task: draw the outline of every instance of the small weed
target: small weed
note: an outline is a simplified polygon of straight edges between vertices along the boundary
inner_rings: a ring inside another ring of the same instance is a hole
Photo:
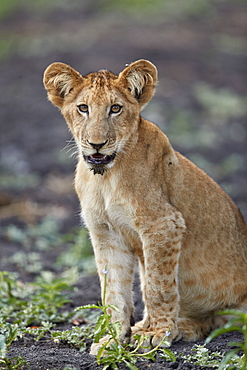
[[[15,225],[10,225],[4,228],[0,228],[1,233],[6,239],[22,245],[25,250],[16,253],[11,257],[11,261],[20,267],[26,269],[32,269],[29,265],[39,260],[39,253],[48,249],[54,246],[66,245],[66,251],[60,254],[57,260],[57,265],[64,267],[77,267],[79,271],[84,271],[87,273],[95,273],[96,269],[94,260],[92,247],[89,239],[87,230],[84,228],[76,228],[71,232],[61,236],[60,231],[60,224],[58,220],[54,220],[46,216],[38,225],[27,225],[26,228],[21,228]]]
[[[224,123],[228,119],[233,118],[240,117],[245,115],[247,111],[246,104],[246,98],[239,96],[231,90],[223,89],[216,90],[209,85],[201,82],[195,85],[195,95],[197,99],[201,104],[207,112],[210,117],[213,118],[216,123]]]
[[[192,362],[197,365],[203,366],[211,368],[218,368],[221,360],[223,359],[223,355],[219,352],[212,352],[203,345],[195,345],[192,349],[191,351],[194,352],[189,355],[185,355],[183,354],[179,356],[187,361]]]
[[[54,220],[46,216],[38,225],[28,225],[24,228],[21,228],[15,225],[10,225],[4,228],[0,228],[0,231],[5,238],[16,243],[21,244],[23,250],[20,250],[7,259],[9,260],[3,259],[2,263],[8,262],[12,263],[22,271],[36,274],[42,272],[42,252],[54,247],[62,246],[66,245],[66,251],[62,252],[57,259],[56,263],[57,267],[70,268],[76,269],[78,273],[83,272],[87,274],[91,274],[96,272],[95,263],[91,244],[89,239],[87,230],[83,228],[75,228],[71,233],[63,235],[60,234],[60,224],[58,220]]]
[[[49,249],[53,245],[58,243],[62,240],[59,231],[59,221],[47,217],[42,220],[42,222],[36,225],[27,225],[26,229],[21,229],[15,225],[10,225],[2,230],[3,235],[9,240],[22,244],[27,251],[34,250],[45,250]]]
[[[41,272],[43,267],[41,261],[41,257],[39,253],[35,252],[26,253],[25,251],[20,250],[12,255],[12,256],[8,258],[8,261],[12,263],[18,267],[21,271],[25,271],[29,273],[37,273]]]
[[[68,290],[72,288],[67,284],[65,279],[59,278],[54,278],[52,274],[47,274],[38,278],[34,284],[24,284],[17,280],[17,276],[8,272],[2,271],[0,274],[0,369],[18,370],[26,363],[21,357],[15,358],[7,358],[7,352],[12,342],[28,333],[36,336],[36,340],[39,340],[45,333],[50,332],[55,322],[65,321],[73,315],[67,311],[59,313],[58,309],[62,307],[65,303],[69,302],[68,296],[64,295],[64,290]],[[32,324],[41,325],[38,327],[28,327]]]
[[[207,339],[205,343],[209,343],[213,339],[220,335],[228,332],[237,331],[242,333],[244,338],[244,342],[231,342],[227,345],[237,347],[229,351],[225,356],[219,367],[219,370],[229,369],[233,369],[237,366],[239,370],[247,370],[247,313],[241,312],[242,311],[231,309],[233,310],[226,310],[218,312],[221,315],[227,315],[234,316],[221,328],[217,329],[213,331]],[[240,358],[239,351],[243,351],[243,354]]]
[[[69,367],[71,366],[67,366],[61,370],[76,370],[79,368]],[[58,369],[49,369],[52,370],[60,370]]]
[[[5,334],[0,334],[0,369],[4,369],[13,370],[22,369],[23,365],[27,365],[26,361],[21,357],[17,357],[9,358],[7,356],[8,349],[13,341],[14,340],[16,339],[16,336],[18,328],[15,325],[14,329],[9,323],[8,327],[9,331],[6,331]],[[1,326],[0,324],[0,328],[1,330]]]
[[[87,325],[88,326],[78,327],[74,327],[73,329],[60,331],[56,330],[51,331],[51,337],[56,343],[63,342],[69,343],[75,347],[80,349],[80,351],[84,351],[86,348],[86,343],[82,340],[86,338],[88,339],[92,339],[93,335],[91,326]]]
[[[29,334],[34,336],[36,338],[33,340],[37,341],[41,339],[46,333],[50,333],[52,328],[56,325],[49,322],[46,322],[42,321],[41,324],[41,326],[34,326],[28,327],[22,330],[22,333],[25,334]]]
[[[176,5],[176,3],[168,0],[156,0],[152,1],[148,0],[145,0],[141,2],[137,0],[120,0],[118,1],[108,0],[104,2],[104,9],[108,10],[121,9],[121,12],[125,12],[133,17],[136,16],[145,18],[148,14],[149,19],[153,17],[158,20],[161,18],[159,18],[161,15],[163,21],[170,19],[185,19],[192,16],[199,16],[202,14],[204,15],[209,12],[213,12],[215,4],[211,0],[206,2],[202,0],[197,1],[189,0],[182,2],[178,8]]]
[[[147,348],[142,345],[147,338],[136,335],[135,338],[137,340],[137,344],[134,349],[133,345],[124,345],[119,341],[118,336],[121,332],[116,331],[116,336],[108,340],[101,348],[97,356],[97,364],[104,364],[103,370],[111,368],[112,369],[118,369],[118,364],[123,363],[131,370],[139,370],[134,364],[139,360],[150,360],[154,362],[156,361],[156,356],[159,349],[165,355],[166,360],[175,361],[175,356],[172,351],[166,348],[161,348],[162,344],[169,345],[165,336],[163,341],[161,341],[159,345],[145,353],[139,353],[138,350],[147,350]]]
[[[16,279],[16,275],[4,271],[0,273],[0,313],[1,319],[12,324],[17,324],[25,327],[34,324],[39,324],[43,321],[56,322],[66,321],[72,314],[66,311],[61,313],[57,310],[70,301],[66,295],[64,295],[64,290],[70,290],[73,288],[68,285],[64,279],[50,276],[50,280],[40,277],[37,279],[36,283],[30,284],[23,284]]]
[[[67,244],[67,250],[60,255],[57,261],[57,265],[60,266],[67,267],[76,266],[80,272],[82,271],[88,274],[96,273],[96,268],[91,244],[89,239],[87,230],[83,228],[77,228],[69,234],[63,236],[62,242]]]
[[[40,179],[37,174],[16,175],[1,173],[0,176],[0,184],[1,188],[21,191],[27,189],[34,189],[39,184],[40,180]],[[1,39],[0,41],[0,45],[3,46],[7,53],[9,47],[11,46],[11,41],[6,40],[5,43],[1,42]],[[4,50],[1,50],[0,55],[0,59],[3,54],[4,54]]]
[[[55,312],[56,308],[60,308],[66,303],[71,302],[67,295],[61,294],[62,291],[69,290],[74,290],[70,285],[68,285],[64,278],[54,278],[52,274],[49,274],[49,278],[43,276],[39,276],[36,280],[36,283],[32,284],[37,287],[37,291],[33,297],[33,302],[38,302],[38,304],[46,306],[46,310],[49,311]]]

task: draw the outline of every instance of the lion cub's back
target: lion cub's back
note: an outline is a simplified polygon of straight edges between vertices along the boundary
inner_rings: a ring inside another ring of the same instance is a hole
[[[170,184],[170,200],[182,214],[185,220],[186,232],[181,253],[179,269],[179,275],[181,299],[181,306],[193,311],[198,312],[219,309],[224,306],[224,302],[229,302],[229,306],[235,302],[240,301],[243,293],[247,294],[247,226],[239,210],[227,194],[204,172],[180,154],[176,153],[179,162],[178,167],[169,180]]]

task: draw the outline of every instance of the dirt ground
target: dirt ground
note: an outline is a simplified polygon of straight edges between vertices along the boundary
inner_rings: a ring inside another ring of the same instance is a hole
[[[48,103],[42,83],[43,70],[53,61],[62,61],[71,65],[83,74],[105,68],[117,73],[128,63],[141,58],[151,60],[158,68],[160,81],[156,96],[143,115],[159,125],[171,139],[173,146],[208,172],[232,197],[247,220],[247,192],[246,179],[247,145],[246,104],[247,50],[244,42],[246,35],[247,7],[245,1],[213,1],[198,10],[180,12],[174,9],[147,12],[139,8],[131,12],[122,5],[113,8],[110,1],[88,1],[75,1],[73,7],[69,1],[54,2],[54,6],[45,6],[43,1],[40,7],[21,2],[6,14],[0,14],[0,82],[1,86],[0,113],[0,269],[18,273],[22,281],[32,281],[37,274],[18,267],[10,258],[17,252],[25,249],[21,243],[7,237],[5,232],[10,224],[23,230],[39,224],[48,216],[58,222],[60,232],[64,235],[80,224],[78,203],[73,188],[73,174],[76,160],[70,158],[68,154],[70,135],[57,110]],[[55,343],[45,336],[40,342],[25,338],[13,343],[8,356],[22,355],[28,362],[31,370],[63,369],[67,366],[76,369],[100,369],[88,351],[80,352],[68,345]],[[83,273],[77,284],[78,290],[72,294],[71,309],[89,303],[97,303],[100,298],[98,278]],[[184,364],[182,359],[169,363],[158,357],[156,363],[146,362],[138,363],[138,369],[203,369],[198,365],[188,363]],[[44,250],[40,255],[43,269],[61,274],[61,268],[57,268],[55,262],[60,251],[55,248]],[[228,341],[238,341],[242,338],[236,333],[223,335],[207,346],[212,350],[228,351]],[[174,352],[189,354],[193,344],[180,341],[171,347]],[[134,287],[137,320],[142,317],[142,305],[137,280]]]
[[[14,357],[19,355],[23,356],[30,365],[31,370],[64,369],[65,366],[75,369],[87,369],[94,370],[102,368],[95,363],[95,357],[89,354],[89,347],[91,342],[88,342],[88,350],[85,352],[81,352],[67,344],[55,344],[48,335],[43,337],[40,341],[36,342],[32,339],[28,338],[21,339],[16,342],[14,342],[9,353],[9,357]],[[203,369],[204,367],[187,362],[180,358],[178,354],[190,355],[194,343],[180,341],[168,348],[177,353],[177,358],[175,362],[168,362],[158,356],[156,362],[147,361],[139,361],[136,365],[140,369],[145,369],[162,370],[169,369],[190,370]],[[97,303],[100,296],[98,281],[97,277],[85,277],[80,279],[78,286],[79,290],[77,294],[72,297],[73,302],[71,308],[90,303]],[[213,352],[217,351],[222,352],[228,351],[230,347],[227,345],[229,341],[242,341],[242,336],[236,333],[222,335],[219,339],[214,340],[206,346]],[[136,308],[135,317],[139,321],[142,317],[142,309],[141,298],[137,284],[135,284],[135,304]],[[57,329],[59,330],[71,328],[73,325],[58,325]],[[118,369],[127,369],[125,365],[120,365]],[[203,345],[205,341],[198,341],[197,344]]]

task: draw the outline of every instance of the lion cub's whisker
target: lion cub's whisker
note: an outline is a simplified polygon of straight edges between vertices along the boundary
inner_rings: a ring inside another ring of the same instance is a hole
[[[67,141],[66,145],[64,147],[61,151],[65,151],[64,150],[68,153],[70,157],[73,157],[78,155],[78,147],[74,139],[75,138],[72,138],[68,141]]]

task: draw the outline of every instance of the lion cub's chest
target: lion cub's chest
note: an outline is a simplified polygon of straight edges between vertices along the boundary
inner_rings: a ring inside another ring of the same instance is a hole
[[[129,205],[132,203],[125,199],[122,194],[116,193],[111,189],[93,188],[95,189],[91,189],[90,195],[84,198],[82,202],[82,215],[86,225],[90,232],[92,240],[96,237],[102,242],[103,240],[107,240],[107,245],[111,244],[117,246],[118,250],[128,254],[142,255],[142,245],[137,231],[135,225],[134,209]]]
[[[96,228],[98,225],[107,224],[109,230],[123,230],[130,232],[135,232],[134,206],[130,200],[125,198],[121,192],[108,184],[100,185],[95,182],[89,188],[90,190],[86,192],[81,200],[82,212],[83,217],[89,229],[92,227]]]

